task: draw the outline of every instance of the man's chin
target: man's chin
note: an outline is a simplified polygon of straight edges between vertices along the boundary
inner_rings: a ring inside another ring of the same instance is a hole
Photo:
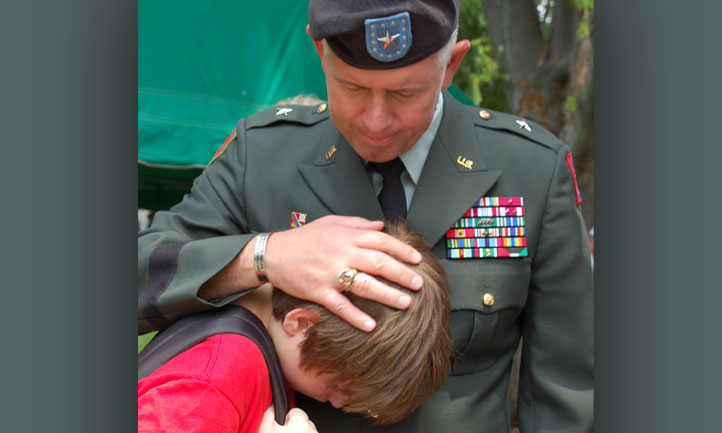
[[[396,149],[392,148],[388,145],[384,146],[376,146],[365,143],[362,145],[352,145],[357,154],[364,160],[372,162],[387,162],[399,156],[399,155],[404,152],[396,153]]]

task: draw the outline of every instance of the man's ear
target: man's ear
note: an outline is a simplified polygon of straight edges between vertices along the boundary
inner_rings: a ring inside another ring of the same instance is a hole
[[[470,48],[470,42],[467,40],[457,41],[452,51],[452,54],[446,66],[445,77],[442,85],[442,89],[447,89],[451,83],[455,73],[458,69],[465,55]]]
[[[310,25],[307,24],[306,29],[306,31],[309,36],[314,44],[315,47],[320,58],[323,59],[324,50],[323,49],[323,42],[314,40],[310,35]]]
[[[319,318],[319,314],[311,310],[303,308],[296,308],[287,313],[284,318],[282,326],[284,331],[290,338],[300,334],[304,335],[309,328],[317,322]]]

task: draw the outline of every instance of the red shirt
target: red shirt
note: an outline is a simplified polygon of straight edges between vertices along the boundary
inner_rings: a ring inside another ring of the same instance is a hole
[[[271,403],[272,395],[267,367],[260,349],[248,338],[234,334],[221,334],[210,337],[168,361],[151,375],[138,382],[138,433],[163,432],[256,433],[264,413]]]

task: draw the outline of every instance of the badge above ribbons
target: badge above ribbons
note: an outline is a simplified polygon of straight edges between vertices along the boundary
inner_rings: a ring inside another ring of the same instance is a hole
[[[496,258],[509,258],[524,257],[528,256],[525,232],[523,197],[482,197],[473,207],[462,216],[446,234],[447,244],[447,259]]]
[[[366,47],[369,54],[374,58],[382,62],[389,62],[397,60],[405,56],[412,44],[412,38],[410,16],[408,12],[404,12],[384,18],[367,19],[364,21],[366,33]]]

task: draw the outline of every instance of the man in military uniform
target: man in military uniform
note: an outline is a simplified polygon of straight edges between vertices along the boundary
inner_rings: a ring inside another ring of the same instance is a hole
[[[168,212],[158,212],[150,229],[139,236],[139,332],[161,329],[185,314],[226,304],[268,280],[290,294],[321,303],[365,332],[373,329],[373,320],[347,301],[344,290],[400,308],[407,307],[410,299],[377,280],[376,275],[413,289],[422,289],[422,280],[403,263],[418,263],[418,252],[380,232],[383,218],[405,218],[411,229],[423,235],[447,271],[452,293],[451,328],[457,352],[447,383],[408,418],[388,428],[373,427],[364,420],[301,397],[296,400],[322,432],[506,432],[511,429],[507,393],[513,355],[523,335],[523,343],[518,402],[521,432],[591,432],[593,419],[592,282],[586,231],[578,208],[580,202],[569,148],[537,124],[511,115],[461,105],[446,90],[469,47],[469,41],[456,41],[458,1],[359,1],[310,0],[308,31],[320,56],[327,83],[329,105],[278,107],[241,120],[183,201]]]

